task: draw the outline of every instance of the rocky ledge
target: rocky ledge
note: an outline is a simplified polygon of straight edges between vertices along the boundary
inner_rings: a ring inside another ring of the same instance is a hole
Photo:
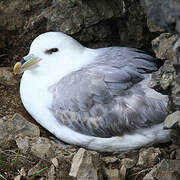
[[[12,94],[18,94],[19,88],[19,83],[18,81],[19,77],[15,77],[9,68],[0,68],[0,80],[1,84],[0,85],[1,94],[6,93],[6,95],[1,97],[3,100],[3,104],[0,108],[0,174],[6,179],[11,179],[20,180],[37,178],[43,180],[57,180],[71,179],[84,180],[84,179],[91,180],[101,180],[106,179],[110,180],[129,179],[143,179],[147,180],[160,179],[164,180],[170,178],[179,180],[180,175],[179,171],[180,165],[180,149],[177,143],[172,143],[164,144],[132,151],[115,154],[106,154],[88,150],[72,145],[55,143],[53,136],[38,126],[30,116],[28,116],[21,103],[19,96],[13,97]]]

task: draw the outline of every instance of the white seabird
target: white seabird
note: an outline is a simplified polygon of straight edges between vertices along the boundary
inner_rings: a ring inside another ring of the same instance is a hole
[[[117,47],[113,47],[94,49],[87,48],[83,46],[71,37],[60,32],[48,32],[38,36],[32,43],[28,55],[24,57],[21,62],[16,63],[14,70],[15,73],[24,73],[21,80],[20,89],[20,93],[23,104],[26,109],[37,122],[53,134],[59,139],[70,144],[74,144],[98,151],[108,152],[117,151],[124,151],[150,145],[156,143],[160,143],[169,141],[169,130],[164,130],[162,122],[165,118],[166,113],[167,97],[149,88],[147,84],[151,77],[151,72],[156,71],[157,69],[156,59],[135,48]]]

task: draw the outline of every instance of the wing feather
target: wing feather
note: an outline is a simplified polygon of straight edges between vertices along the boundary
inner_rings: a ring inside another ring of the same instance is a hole
[[[63,124],[76,131],[88,135],[107,138],[105,137],[119,136],[126,132],[131,132],[139,128],[145,128],[163,121],[165,117],[166,105],[166,97],[163,96],[157,99],[157,92],[153,92],[154,96],[148,97],[148,91],[152,92],[145,82],[150,75],[146,73],[149,73],[158,69],[154,58],[148,55],[144,54],[144,52],[133,48],[120,48],[116,47],[114,48],[108,48],[104,49],[104,53],[100,56],[92,63],[77,71],[71,73],[64,77],[57,83],[53,87],[53,103],[51,110],[54,115],[59,121],[59,123]]]

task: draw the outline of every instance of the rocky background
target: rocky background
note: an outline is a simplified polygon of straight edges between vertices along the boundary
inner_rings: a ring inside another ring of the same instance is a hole
[[[111,1],[107,0],[32,0],[0,0],[0,179],[11,179],[20,180],[24,179],[59,180],[71,179],[84,180],[114,180],[137,179],[152,180],[156,179],[169,180],[176,180],[180,179],[180,142],[179,140],[180,102],[180,37],[178,34],[180,31],[180,4],[178,0],[173,1],[163,0],[143,0],[140,2],[137,0],[115,0]],[[12,66],[26,54],[33,39],[38,35],[47,31],[62,31],[72,36],[86,46],[95,48],[116,45],[140,48],[165,61],[164,65],[158,71],[154,73],[150,86],[162,93],[169,95],[168,115],[165,121],[165,128],[173,128],[172,139],[170,143],[128,152],[116,154],[104,154],[87,150],[70,145],[63,145],[59,146],[50,139],[51,135],[45,130],[37,125],[35,121],[29,116],[23,107],[19,95],[19,86],[20,76],[14,76],[12,72]]]

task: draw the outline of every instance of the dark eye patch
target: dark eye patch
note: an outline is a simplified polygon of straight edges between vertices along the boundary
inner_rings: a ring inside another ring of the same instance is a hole
[[[45,51],[46,54],[51,54],[55,52],[58,52],[59,51],[58,48],[52,48]]]

